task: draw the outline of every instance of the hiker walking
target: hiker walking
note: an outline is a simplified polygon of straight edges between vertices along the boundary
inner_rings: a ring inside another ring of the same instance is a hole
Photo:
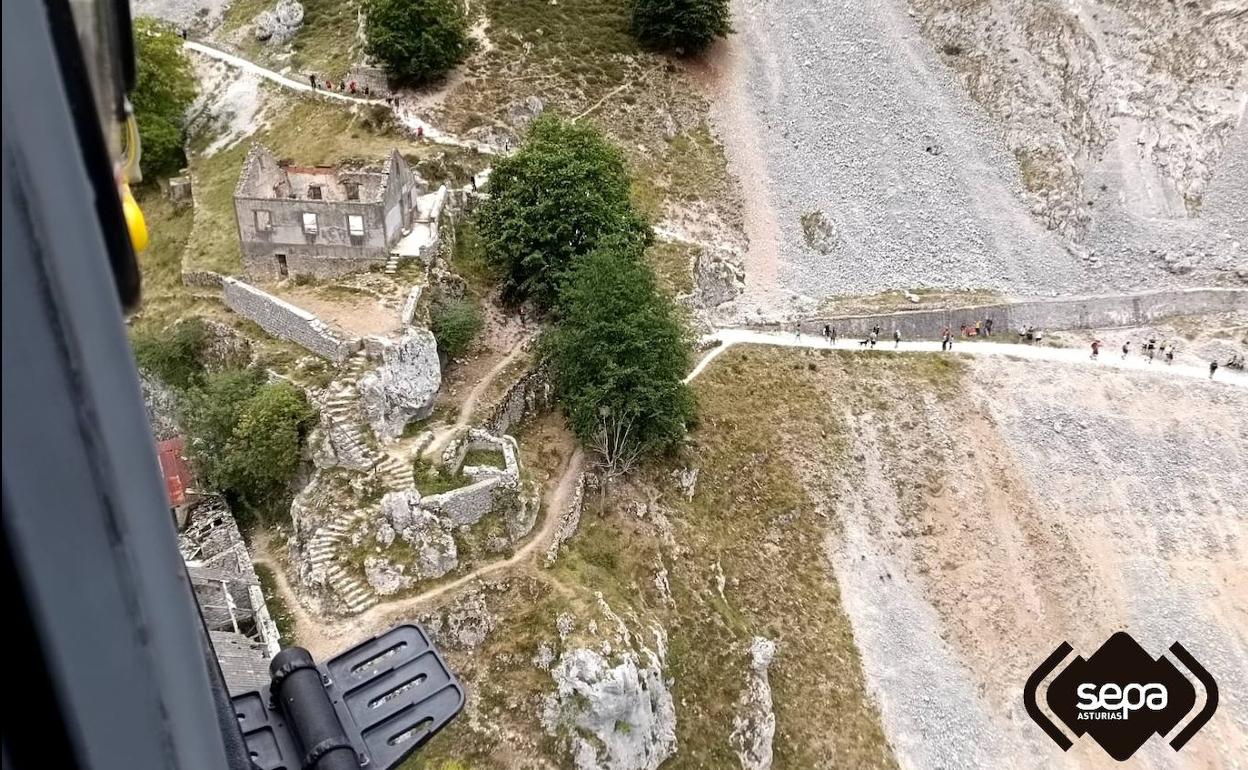
[[[878,327],[874,327],[869,336],[869,343],[871,348],[875,347],[878,337]]]
[[[984,322],[984,329],[986,335],[991,336],[994,322],[992,318],[987,318]]]
[[[826,339],[831,340],[830,325],[825,324],[823,328],[823,334]]]
[[[835,345],[837,341],[837,330],[835,327],[831,327],[830,338],[832,344]]]
[[[1130,342],[1128,339],[1122,346],[1122,359],[1125,360],[1127,359],[1129,352]]]
[[[1209,376],[1212,380],[1219,366],[1216,360],[1210,361],[1209,372]]]
[[[1175,349],[1175,345],[1173,343],[1166,349],[1165,356],[1165,360],[1168,365],[1172,364],[1174,356]]]
[[[895,349],[898,349],[901,339],[901,335],[900,331],[895,329],[894,334]]]
[[[1099,354],[1099,350],[1102,343],[1099,339],[1095,340],[1091,343],[1091,360],[1098,360]]]
[[[796,340],[800,342],[801,338],[801,329],[800,324],[795,326],[795,334]]]

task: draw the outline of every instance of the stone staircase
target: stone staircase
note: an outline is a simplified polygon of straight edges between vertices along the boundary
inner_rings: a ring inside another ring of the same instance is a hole
[[[401,257],[399,254],[392,252],[384,266],[384,273],[387,275],[393,275],[397,273],[401,261]]]
[[[388,490],[397,491],[415,488],[415,480],[413,462],[390,454],[385,454],[377,465],[378,476]]]
[[[348,539],[353,528],[365,519],[369,512],[360,510],[341,515],[316,531],[308,545],[306,552],[307,557],[313,565],[328,564],[326,573],[329,586],[343,601],[348,611],[353,614],[363,612],[377,603],[377,597],[368,585],[345,569],[340,552],[341,547]]]
[[[376,454],[366,441],[359,406],[358,378],[369,368],[369,362],[362,356],[357,355],[349,358],[344,367],[344,375],[334,383],[323,405],[332,425],[335,449],[354,467],[365,468],[373,466],[377,461]]]

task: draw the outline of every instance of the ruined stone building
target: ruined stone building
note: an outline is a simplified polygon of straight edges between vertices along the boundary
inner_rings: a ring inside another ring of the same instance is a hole
[[[188,520],[178,537],[179,550],[185,562],[192,587],[229,691],[235,695],[269,684],[268,663],[280,649],[279,632],[269,613],[254,566],[233,516],[220,496],[208,495],[190,506]]]
[[[438,217],[445,191],[429,194],[427,184],[394,149],[379,168],[338,166],[301,167],[279,160],[263,146],[253,145],[244,163],[235,192],[235,207],[244,270],[250,277],[261,280],[276,280],[296,276],[330,277],[395,262],[403,256],[429,258],[428,250],[436,245]]]

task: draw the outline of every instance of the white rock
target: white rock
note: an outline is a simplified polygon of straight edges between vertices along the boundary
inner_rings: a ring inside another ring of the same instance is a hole
[[[382,341],[382,365],[361,379],[358,386],[363,414],[380,440],[387,441],[397,439],[410,421],[426,417],[432,412],[434,398],[441,384],[441,374],[435,339],[429,329],[407,329],[399,339],[388,338]]]
[[[776,643],[763,637],[754,637],[751,647],[751,673],[737,704],[738,714],[734,717],[730,743],[737,754],[743,770],[770,770],[772,759],[772,746],[776,724],[768,675],[768,669],[776,651]]]
[[[661,656],[645,647],[639,653],[624,651],[621,662],[613,666],[595,650],[580,648],[565,652],[551,671],[557,690],[547,698],[543,712],[543,724],[551,735],[566,735],[574,766],[579,770],[655,770],[676,752],[676,716],[671,696],[663,677]]]

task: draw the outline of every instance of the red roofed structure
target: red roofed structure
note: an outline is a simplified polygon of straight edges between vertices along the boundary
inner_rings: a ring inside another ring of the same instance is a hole
[[[158,457],[171,507],[176,508],[183,506],[188,502],[188,494],[193,486],[193,477],[185,456],[185,440],[180,436],[158,442]]]

